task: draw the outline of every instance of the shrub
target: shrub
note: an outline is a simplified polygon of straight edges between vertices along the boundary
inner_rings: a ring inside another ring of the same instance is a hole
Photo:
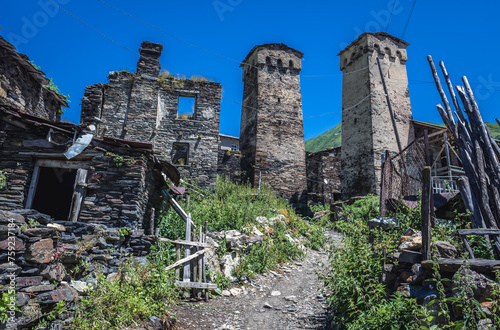
[[[151,315],[160,317],[166,314],[170,303],[176,299],[176,294],[173,283],[173,271],[165,272],[163,263],[156,260],[144,265],[139,264],[129,260],[122,264],[119,270],[119,278],[111,282],[107,281],[104,275],[98,275],[98,284],[90,293],[89,297],[82,297],[78,305],[77,314],[72,325],[80,329],[121,329],[138,321],[147,320]]]

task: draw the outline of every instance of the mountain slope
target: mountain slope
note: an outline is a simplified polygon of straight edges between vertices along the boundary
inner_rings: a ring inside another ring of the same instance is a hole
[[[315,152],[339,146],[341,145],[341,122],[335,126],[335,127],[316,137],[305,141],[305,150],[309,152]],[[486,125],[489,129],[494,139],[500,140],[500,126],[495,123],[488,123],[487,121]],[[441,123],[428,123],[431,124],[441,126],[445,125]]]
[[[315,152],[327,149],[334,147],[340,146],[341,142],[341,123],[338,123],[335,127],[314,138],[305,141],[305,150],[309,152]]]

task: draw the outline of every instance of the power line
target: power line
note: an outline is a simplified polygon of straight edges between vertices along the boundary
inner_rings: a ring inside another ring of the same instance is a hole
[[[82,24],[86,26],[105,38],[112,42],[121,47],[127,51],[135,55],[139,55],[139,54],[131,50],[125,46],[116,41],[109,37],[90,25],[85,22],[74,15],[51,0],[46,0],[63,11],[72,17],[77,20]]]
[[[218,57],[240,64],[242,64],[242,62],[219,54],[201,47],[184,40],[158,27],[148,22],[134,16],[121,10],[102,0],[96,0],[122,14],[140,22],[153,28],[189,46]],[[250,66],[257,68],[259,67],[246,63],[244,64]]]
[[[388,21],[387,25],[386,26],[385,32],[387,32],[392,16],[395,6],[397,0],[394,0],[390,15]]]
[[[412,6],[407,20],[402,34],[401,39],[405,38],[404,37],[408,26],[412,15],[415,7],[416,3],[417,0],[414,0]]]

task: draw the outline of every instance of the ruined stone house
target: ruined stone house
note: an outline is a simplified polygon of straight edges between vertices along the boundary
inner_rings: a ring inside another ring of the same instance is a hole
[[[175,169],[153,156],[151,143],[112,138],[102,134],[98,137],[86,127],[58,121],[60,106],[67,106],[63,98],[46,88],[47,79],[29,63],[27,57],[16,52],[12,45],[0,38],[0,73],[2,92],[0,99],[0,169],[6,178],[6,186],[0,189],[0,210],[33,208],[58,220],[77,221],[116,227],[142,228],[144,218],[148,219],[149,210],[159,202],[158,195],[162,169],[169,168],[166,172],[173,173],[173,178],[178,180]]]
[[[163,49],[162,45],[146,41],[141,44],[140,55],[136,73],[112,71],[109,75],[109,83],[87,86],[82,102],[81,124],[85,126],[91,124],[96,126],[96,137],[106,136],[143,142],[152,144],[154,153],[160,158],[174,164],[184,177],[191,178],[203,186],[214,186],[216,180],[219,143],[218,138],[221,95],[221,84],[198,78],[192,79],[176,79],[164,71],[160,76],[160,67],[159,58]]]

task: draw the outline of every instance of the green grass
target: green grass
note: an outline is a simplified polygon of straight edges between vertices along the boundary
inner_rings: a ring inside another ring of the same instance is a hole
[[[289,242],[288,236],[298,240],[310,248],[319,249],[323,247],[326,241],[321,227],[314,222],[302,218],[287,201],[277,196],[270,188],[265,186],[261,187],[260,193],[249,185],[241,185],[235,184],[224,178],[218,178],[215,190],[196,188],[200,193],[188,188],[191,193],[189,205],[186,200],[180,198],[176,199],[186,213],[190,213],[196,226],[203,226],[207,221],[209,230],[225,231],[234,229],[249,234],[254,226],[263,232],[263,226],[256,221],[256,217],[263,216],[269,219],[279,217],[280,220],[275,220],[269,225],[272,229],[272,234],[264,236],[262,245],[252,246],[245,252],[240,266],[236,270],[235,276],[240,278],[251,276],[275,268],[278,264],[304,257],[304,252],[295,244]],[[172,239],[183,239],[185,235],[185,222],[171,209],[163,209],[157,219],[160,230],[160,236]],[[221,253],[226,251],[217,251]]]

